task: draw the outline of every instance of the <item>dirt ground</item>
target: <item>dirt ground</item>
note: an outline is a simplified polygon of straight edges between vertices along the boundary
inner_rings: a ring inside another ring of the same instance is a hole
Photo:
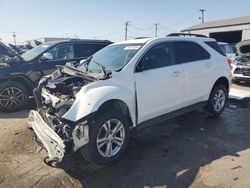
[[[46,156],[46,152],[35,142],[32,131],[28,129],[27,120],[28,110],[9,114],[0,113],[0,187],[6,188],[11,187],[121,187],[143,187],[147,188],[156,187],[200,187],[204,188],[217,187],[250,187],[250,104],[245,100],[240,102],[231,102],[235,105],[230,105],[220,117],[215,119],[210,117],[203,111],[194,111],[179,117],[157,125],[133,133],[128,149],[124,157],[119,161],[107,167],[95,168],[90,166],[87,162],[83,160],[79,153],[71,155],[67,155],[62,163],[56,169],[46,165],[43,161]]]

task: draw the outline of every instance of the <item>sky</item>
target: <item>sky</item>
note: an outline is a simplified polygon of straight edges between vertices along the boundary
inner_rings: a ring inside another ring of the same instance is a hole
[[[108,39],[114,41],[119,41],[124,40],[124,23],[129,20],[128,33],[128,38],[144,36],[155,36],[155,24],[158,23],[158,36],[164,36],[169,33],[174,32],[178,32],[185,28],[201,23],[199,9],[206,9],[205,14],[205,21],[250,15],[250,0],[182,0],[0,0],[0,41],[7,43],[13,43],[12,33],[15,32],[17,43],[22,43],[27,40],[45,37],[87,38]]]

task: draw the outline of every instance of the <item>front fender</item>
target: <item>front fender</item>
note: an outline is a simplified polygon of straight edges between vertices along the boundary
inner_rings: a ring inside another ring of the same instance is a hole
[[[64,114],[63,118],[67,120],[69,120],[73,122],[77,122],[87,116],[97,111],[104,102],[115,99],[118,99],[122,101],[127,104],[131,118],[133,122],[134,125],[135,121],[135,100],[134,102],[135,96],[133,92],[133,91],[128,90],[128,89],[117,86],[112,85],[109,85],[105,86],[98,86],[93,88],[93,87],[89,89],[82,88],[79,93],[78,93],[75,101],[71,108]]]

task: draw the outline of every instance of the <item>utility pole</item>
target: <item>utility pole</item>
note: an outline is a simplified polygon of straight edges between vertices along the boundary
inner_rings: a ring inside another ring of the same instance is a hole
[[[129,21],[128,21],[126,22],[125,23],[125,40],[127,40],[128,34],[128,29]]]
[[[156,23],[155,26],[155,37],[159,36],[158,35],[158,23]]]
[[[205,9],[200,9],[199,11],[201,12],[202,16],[198,18],[202,20],[202,23],[204,23],[204,15]]]
[[[14,31],[12,36],[13,36],[15,47],[16,45],[16,35]]]

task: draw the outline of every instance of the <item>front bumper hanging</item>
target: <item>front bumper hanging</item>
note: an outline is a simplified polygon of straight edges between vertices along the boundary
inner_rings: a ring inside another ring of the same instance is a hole
[[[48,153],[48,155],[51,160],[55,160],[59,162],[62,161],[63,158],[65,153],[65,149],[66,147],[63,141],[49,125],[45,123],[41,116],[37,111],[31,110],[29,114],[29,123],[32,127],[35,133],[39,140],[43,145],[47,151]]]

